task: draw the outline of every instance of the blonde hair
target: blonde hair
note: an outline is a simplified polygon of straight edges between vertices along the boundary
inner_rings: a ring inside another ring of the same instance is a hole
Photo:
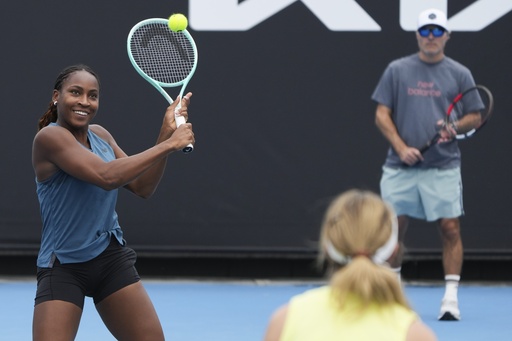
[[[341,194],[332,202],[326,212],[321,230],[319,260],[329,260],[333,272],[330,283],[337,302],[342,306],[348,296],[355,296],[362,304],[362,308],[373,303],[383,305],[397,303],[410,309],[395,273],[386,266],[373,263],[372,257],[379,248],[386,244],[392,233],[392,226],[395,215],[392,209],[377,195],[372,192],[353,189]],[[336,268],[334,261],[327,252],[326,247],[330,244],[337,251],[350,260],[347,264]]]

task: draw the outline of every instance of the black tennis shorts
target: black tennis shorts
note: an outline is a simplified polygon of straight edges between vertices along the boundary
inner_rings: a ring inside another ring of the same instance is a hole
[[[92,297],[96,305],[109,295],[129,285],[139,281],[140,277],[134,265],[137,257],[135,251],[125,246],[121,246],[113,236],[108,247],[97,257],[87,262],[79,263],[61,264],[56,258],[53,268],[38,268],[37,275],[37,290],[35,300],[35,305],[52,300],[60,300],[73,303],[83,309],[85,296]]]

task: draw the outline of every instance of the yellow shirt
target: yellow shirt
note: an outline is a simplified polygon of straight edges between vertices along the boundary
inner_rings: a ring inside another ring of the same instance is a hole
[[[419,318],[416,313],[400,305],[396,304],[385,307],[379,307],[375,305],[371,305],[361,313],[355,313],[354,309],[358,301],[354,299],[348,300],[342,309],[333,301],[330,287],[326,286],[307,291],[292,298],[288,307],[287,317],[283,329],[280,341],[339,341],[343,340],[356,341],[397,341],[406,340],[406,336],[411,323]]]

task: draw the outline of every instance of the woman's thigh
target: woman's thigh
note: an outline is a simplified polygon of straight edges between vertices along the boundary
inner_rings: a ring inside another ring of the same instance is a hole
[[[77,333],[82,313],[82,310],[75,304],[59,300],[51,300],[36,305],[34,309],[33,324],[33,341],[73,341]]]
[[[160,340],[164,340],[164,336],[162,328],[154,306],[141,282],[140,281],[123,288],[115,292],[96,304],[96,308],[105,324],[111,333],[119,340],[125,341],[136,340],[150,340],[155,341]]]

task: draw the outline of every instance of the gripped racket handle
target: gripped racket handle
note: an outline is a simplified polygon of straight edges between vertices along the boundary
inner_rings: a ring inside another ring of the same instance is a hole
[[[175,115],[175,119],[177,127],[178,127],[186,122],[184,117],[180,115]],[[194,149],[194,147],[191,143],[184,148],[182,149],[183,153],[189,153],[193,151]]]

